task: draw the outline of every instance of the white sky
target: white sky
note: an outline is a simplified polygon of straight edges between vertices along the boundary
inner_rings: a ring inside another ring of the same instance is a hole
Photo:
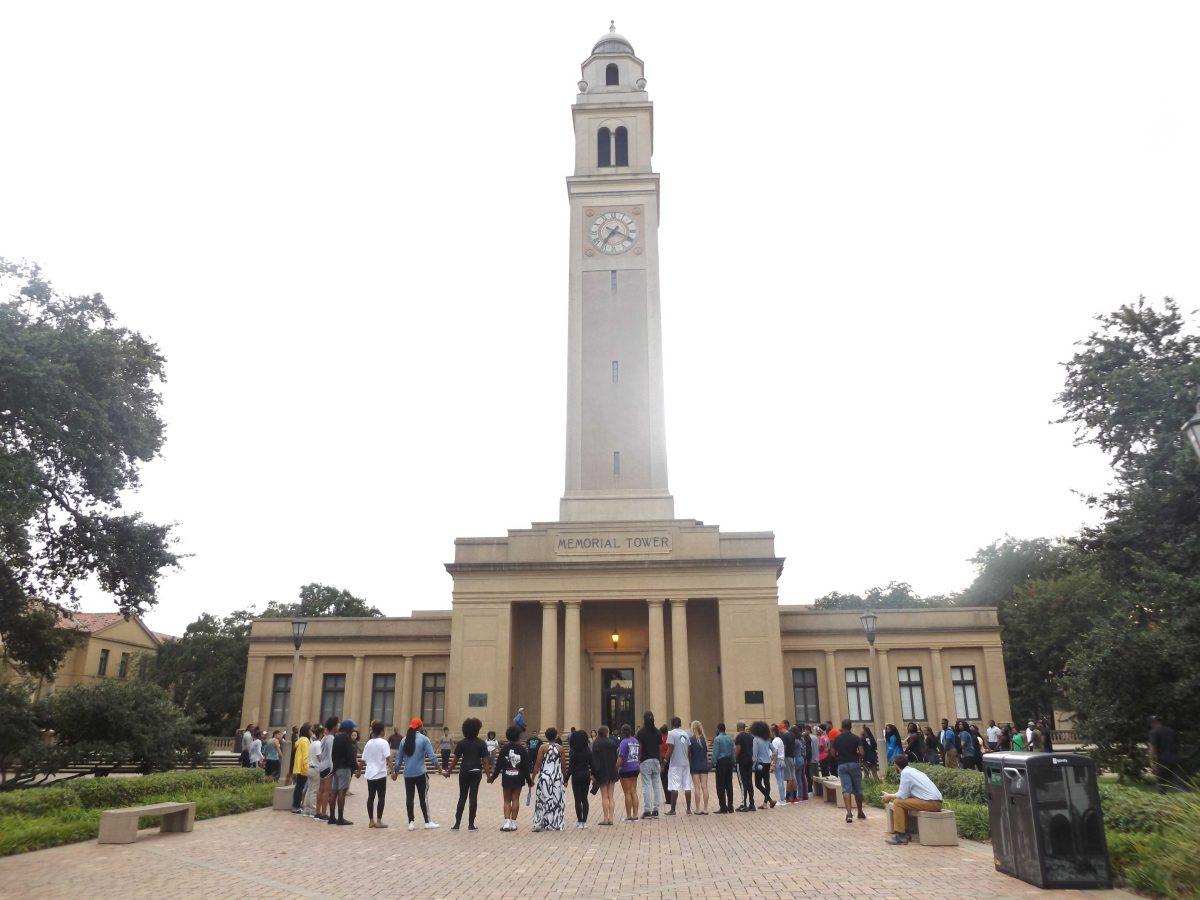
[[[678,513],[732,530],[775,530],[784,603],[905,579],[926,594],[959,589],[973,577],[966,558],[996,537],[1069,534],[1091,515],[1073,491],[1102,487],[1107,465],[1051,421],[1065,361],[1096,315],[1143,294],[1200,306],[1200,134],[1195,4],[644,4],[19,3],[0,1],[0,255],[38,260],[63,289],[104,292],[122,322],[157,340],[168,359],[167,446],[132,505],[156,520],[178,520],[179,549],[195,555],[165,581],[151,627],[178,634],[195,615],[290,599],[309,580],[346,587],[392,614],[450,605],[452,541],[554,519],[563,485],[568,211],[564,182],[574,160],[569,109],[582,61],[612,16],[644,61],[656,112],[655,169],[663,175],[661,250],[670,482]]]

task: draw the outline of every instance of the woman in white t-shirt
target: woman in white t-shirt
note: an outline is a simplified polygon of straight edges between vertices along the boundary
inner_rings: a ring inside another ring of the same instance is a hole
[[[371,735],[362,752],[362,761],[368,790],[367,801],[367,808],[370,828],[387,828],[382,819],[386,790],[387,771],[391,749],[383,734],[385,727],[380,721],[372,724]]]
[[[497,751],[499,746],[495,731],[488,731],[485,742],[489,758],[491,762],[493,770],[497,767]]]
[[[262,732],[255,731],[249,746],[249,763],[251,767],[263,767],[264,755],[262,751]]]
[[[771,752],[774,763],[774,771],[781,802],[787,798],[786,788],[787,779],[786,770],[786,751],[785,744],[780,734],[779,725],[772,725],[771,730],[772,736],[771,745]]]

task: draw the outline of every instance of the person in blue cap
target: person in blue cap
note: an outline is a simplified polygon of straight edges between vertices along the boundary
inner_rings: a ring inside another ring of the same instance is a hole
[[[340,730],[332,745],[332,760],[333,768],[328,825],[349,825],[353,823],[344,818],[345,801],[350,785],[351,777],[359,775],[357,746],[351,735],[358,727],[352,720],[348,719],[341,722]]]

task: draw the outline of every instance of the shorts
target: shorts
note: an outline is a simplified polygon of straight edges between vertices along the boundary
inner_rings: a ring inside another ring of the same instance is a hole
[[[862,779],[862,772],[860,764],[856,762],[839,764],[838,770],[842,793],[862,798],[863,794]]]
[[[502,774],[501,778],[502,786],[505,790],[519,789],[527,783],[526,779],[519,775]]]
[[[352,770],[348,768],[338,768],[333,771],[332,785],[332,789],[338,791],[344,791],[349,789],[351,781]]]
[[[624,771],[620,772],[619,776],[622,781],[637,779],[640,773],[640,769],[634,769],[636,770],[626,772]]]
[[[667,786],[667,791],[690,791],[693,787],[690,770],[688,766],[670,766],[667,771],[668,773]]]

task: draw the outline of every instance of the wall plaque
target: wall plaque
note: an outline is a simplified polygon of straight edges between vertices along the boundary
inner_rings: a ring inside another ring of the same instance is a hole
[[[764,692],[761,690],[746,690],[744,694],[746,704],[764,704]]]
[[[487,707],[488,703],[488,693],[469,693],[468,698],[468,707]]]

